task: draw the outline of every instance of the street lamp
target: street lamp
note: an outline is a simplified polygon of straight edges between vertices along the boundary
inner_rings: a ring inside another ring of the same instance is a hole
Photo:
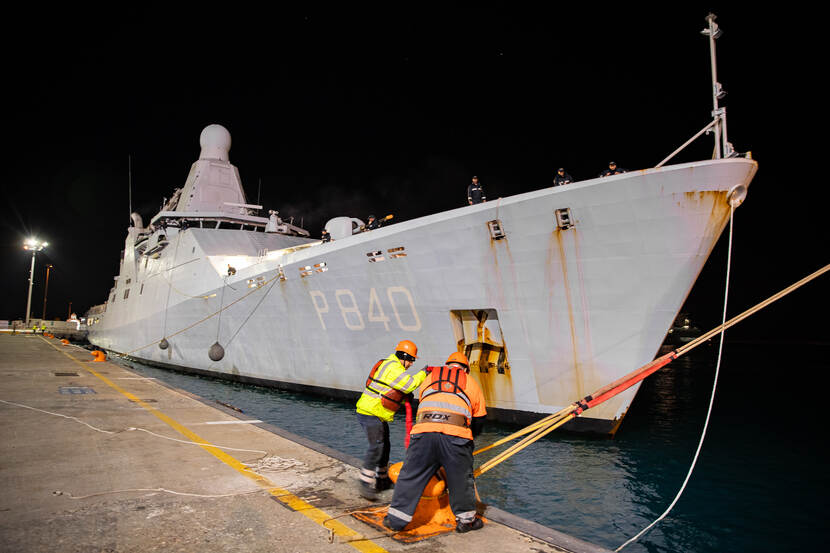
[[[48,243],[34,238],[29,238],[24,243],[24,250],[32,250],[32,257],[30,271],[29,285],[25,321],[26,319],[25,325],[28,329],[30,319],[31,299],[33,283],[35,261],[36,253],[43,250],[44,248],[48,246]]]

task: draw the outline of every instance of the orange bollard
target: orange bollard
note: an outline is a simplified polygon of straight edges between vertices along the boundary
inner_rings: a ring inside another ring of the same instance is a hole
[[[95,362],[105,362],[107,357],[105,351],[96,350],[91,352],[91,354],[96,358],[92,361]]]
[[[456,527],[456,519],[449,505],[449,494],[446,488],[446,482],[441,476],[442,468],[437,475],[433,476],[427,484],[410,522],[402,531],[393,534],[392,538],[398,541],[406,543],[412,543],[434,536],[454,531]],[[389,533],[390,529],[383,526],[382,522],[388,511],[388,505],[364,510],[355,513],[351,516]],[[399,462],[390,466],[388,470],[389,478],[396,483],[403,463]]]
[[[66,339],[61,339],[61,343],[64,345],[69,345],[69,341]]]

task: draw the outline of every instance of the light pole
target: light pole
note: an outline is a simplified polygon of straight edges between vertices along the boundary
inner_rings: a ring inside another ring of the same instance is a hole
[[[54,265],[51,264],[46,264],[46,276],[44,294],[42,319],[45,320],[46,318],[46,309],[48,289],[50,270]]]
[[[34,274],[34,270],[36,253],[43,250],[48,244],[47,242],[38,240],[34,238],[30,238],[24,242],[24,250],[32,250],[32,257],[30,269],[29,284],[27,303],[25,318],[25,325],[28,329],[30,319],[31,301]]]

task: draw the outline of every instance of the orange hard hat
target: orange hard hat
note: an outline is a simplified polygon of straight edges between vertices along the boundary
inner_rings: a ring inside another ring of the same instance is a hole
[[[417,359],[417,347],[412,341],[408,340],[403,340],[397,344],[396,348],[396,352],[403,352]]]
[[[462,364],[465,368],[469,368],[469,364],[467,356],[464,354],[458,351],[451,353],[447,360],[446,364],[455,363]]]

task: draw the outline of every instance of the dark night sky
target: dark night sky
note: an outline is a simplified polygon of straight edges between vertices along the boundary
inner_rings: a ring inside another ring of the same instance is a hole
[[[159,10],[18,12],[7,17],[5,70],[8,145],[3,186],[2,285],[0,319],[24,316],[30,256],[20,245],[29,233],[49,240],[52,246],[37,259],[32,312],[42,314],[44,265],[51,262],[47,317],[66,317],[69,301],[79,314],[107,297],[129,221],[127,159],[132,156],[133,206],[147,222],[174,188],[181,186],[199,152],[198,135],[206,124],[221,123],[233,134],[231,161],[239,168],[249,201],[255,202],[261,178],[261,204],[300,219],[316,237],[325,221],[333,216],[394,213],[398,221],[461,206],[471,174],[479,175],[490,198],[547,187],[557,166],[564,166],[578,179],[595,177],[611,158],[627,169],[651,167],[709,122],[711,106],[708,41],[700,34],[710,9],[725,33],[717,42],[719,78],[727,92],[729,138],[738,151],[751,150],[760,167],[744,205],[737,211],[729,314],[740,312],[830,261],[823,197],[827,185],[818,178],[827,119],[825,96],[808,69],[821,51],[821,29],[802,13],[796,25],[780,10],[766,14],[708,6],[648,11],[644,8],[537,11],[508,4],[481,10],[412,4],[407,8],[234,10],[173,12]],[[735,328],[734,336],[827,341],[828,275]],[[686,304],[703,327],[718,323],[727,249],[723,237]],[[711,138],[703,138],[677,160],[690,161],[711,156]]]

